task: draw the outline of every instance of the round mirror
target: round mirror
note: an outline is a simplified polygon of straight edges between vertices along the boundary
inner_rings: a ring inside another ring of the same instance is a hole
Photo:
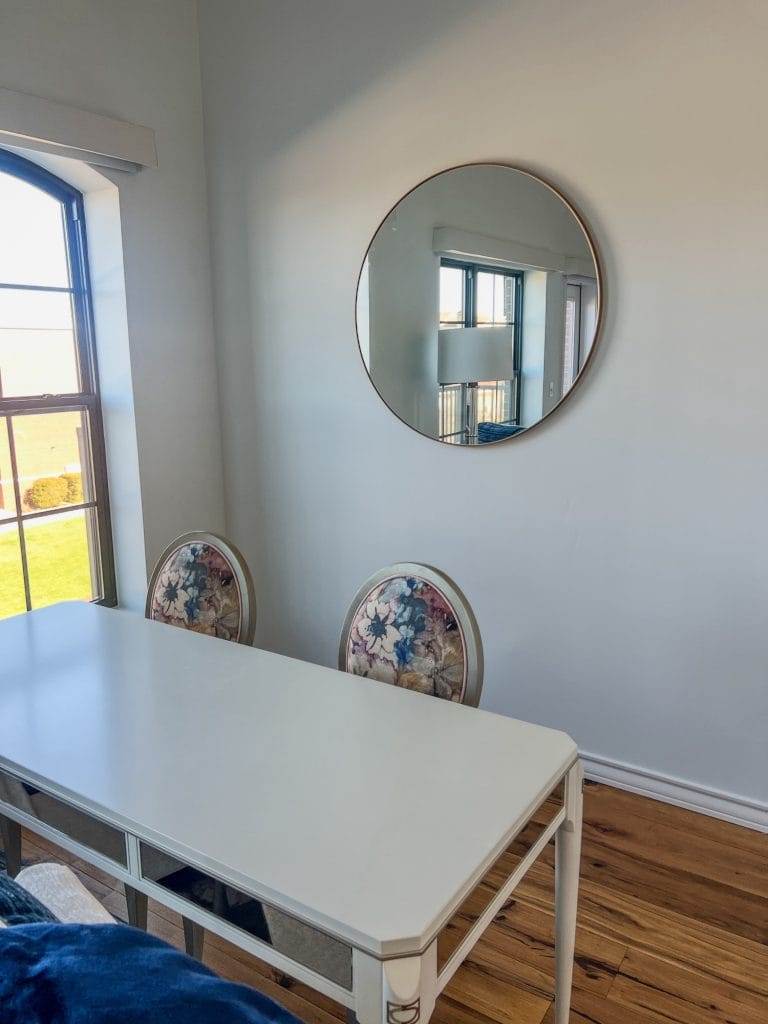
[[[455,445],[478,445],[512,438],[541,421],[565,399],[591,359],[601,320],[601,281],[596,251],[585,224],[560,192],[531,173],[504,165],[474,164],[447,170],[418,185],[399,202],[380,225],[365,256],[358,283],[356,315],[360,351],[372,383],[388,407],[409,426],[432,438]]]

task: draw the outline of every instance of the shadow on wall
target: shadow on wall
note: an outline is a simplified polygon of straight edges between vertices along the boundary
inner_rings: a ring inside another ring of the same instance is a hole
[[[381,213],[418,179],[396,154],[408,143],[392,134],[402,128],[405,138],[422,131],[407,110],[391,102],[393,90],[421,94],[420,82],[427,73],[430,91],[464,89],[456,70],[464,45],[483,50],[509,4],[503,0],[436,0],[380,4],[371,0],[339,0],[320,9],[312,0],[287,0],[276,17],[264,2],[200,0],[200,28],[217,354],[225,460],[224,481],[230,528],[244,550],[256,580],[270,579],[270,601],[261,604],[256,644],[328,662],[324,647],[339,629],[335,619],[330,630],[305,619],[291,600],[292,569],[299,554],[284,509],[305,507],[306,493],[312,493],[312,515],[325,523],[326,554],[345,545],[358,552],[368,572],[381,561],[375,535],[367,525],[368,499],[364,486],[346,494],[347,471],[337,457],[340,436],[345,437],[350,461],[363,465],[370,456],[360,452],[361,435],[350,436],[350,423],[395,421],[371,389],[357,351],[354,321],[354,289],[362,257]],[[375,167],[362,157],[368,132],[394,141],[384,181],[373,186]],[[296,450],[310,437],[317,456],[298,478],[277,468],[295,464]],[[450,149],[456,125],[448,98],[432,129]],[[351,523],[335,515],[335,505],[344,492]],[[359,131],[360,107],[373,104],[363,135]],[[424,173],[447,165],[436,152]],[[346,586],[335,613],[340,616],[348,599]],[[338,174],[329,162],[351,162]],[[367,211],[360,221],[354,208],[363,202]],[[374,113],[384,104],[385,120],[379,124]],[[380,191],[381,199],[371,203],[368,188]],[[296,248],[297,229],[309,244]],[[350,173],[361,188],[350,188]],[[330,253],[344,255],[328,263]]]
[[[411,61],[420,50],[437,46],[441,36],[460,32],[460,23],[488,19],[498,10],[509,8],[508,0],[441,0],[437,10],[434,3],[408,4],[406,25],[402,7],[369,0],[341,0],[325,5],[320,18],[316,0],[286,0],[280,6],[280,19],[269,18],[269,32],[261,31],[264,21],[254,14],[254,7],[268,7],[263,2],[243,1],[224,5],[202,2],[200,9],[201,33],[206,35],[206,21],[227,19],[238,27],[229,37],[236,42],[236,53],[203,55],[213,63],[224,59],[229,66],[241,69],[241,101],[255,111],[253,122],[266,126],[262,138],[274,152],[353,97],[373,85],[377,78],[392,75],[395,68]],[[318,52],[339,53],[339,60],[308,63],[307,57]],[[272,108],[278,99],[282,116],[258,118],[260,107]],[[279,96],[261,86],[264,81],[280,82]],[[256,65],[260,69],[258,77],[249,72]]]
[[[319,575],[335,573],[333,551],[356,552],[334,605],[339,618],[360,573],[415,550],[440,563],[440,535],[458,515],[455,502],[436,532],[416,513],[396,550],[386,538],[385,517],[371,519],[372,494],[391,474],[384,447],[392,451],[403,441],[404,460],[426,458],[436,465],[448,456],[429,451],[391,415],[370,386],[358,354],[354,321],[354,289],[365,249],[385,209],[425,175],[466,159],[516,156],[507,109],[500,120],[483,82],[510,58],[506,37],[534,18],[530,10],[501,0],[389,0],[337,0],[320,8],[310,0],[289,0],[272,13],[265,2],[200,0],[200,26],[216,333],[228,528],[243,549],[257,581],[270,580],[270,601],[261,604],[256,644],[329,663],[338,623],[329,610],[330,627],[313,615],[307,620],[293,596],[302,559],[311,559]],[[430,505],[431,477],[411,478],[411,502],[422,510]],[[293,533],[291,510],[304,509],[313,523]],[[365,467],[376,487],[350,478],[350,466]],[[474,91],[470,132],[461,133],[459,123]],[[569,27],[556,23],[546,33],[565,36]],[[430,110],[426,123],[413,113],[425,104]],[[478,129],[492,142],[472,141]],[[319,531],[325,539],[319,547],[311,540]],[[384,464],[382,479],[376,479],[378,459]]]

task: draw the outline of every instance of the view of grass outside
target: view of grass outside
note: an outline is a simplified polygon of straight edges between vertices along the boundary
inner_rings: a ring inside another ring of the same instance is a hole
[[[22,514],[51,513],[43,517],[25,520],[24,532],[32,609],[67,599],[92,599],[92,593],[87,524],[85,511],[67,511],[65,507],[82,503],[86,499],[81,465],[88,462],[84,455],[84,418],[79,410],[48,413],[15,415],[10,420],[14,433]],[[0,618],[23,612],[26,607],[18,528],[17,523],[9,521],[0,526]],[[11,517],[17,513],[9,443],[5,435],[0,442],[0,517]],[[0,424],[0,433],[6,435],[5,422]]]
[[[76,599],[91,600],[91,579],[85,514],[80,512],[58,516],[35,523],[29,520],[25,525],[25,534],[32,604],[36,608],[64,600]],[[0,530],[0,619],[26,611],[18,532],[15,526]]]

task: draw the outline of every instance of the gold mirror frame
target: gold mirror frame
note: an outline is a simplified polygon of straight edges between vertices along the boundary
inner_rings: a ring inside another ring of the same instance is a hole
[[[425,178],[400,197],[379,222],[365,251],[358,274],[354,303],[355,331],[359,355],[367,376],[376,393],[389,412],[411,430],[423,437],[448,447],[474,450],[487,448],[513,441],[528,434],[558,412],[564,403],[569,399],[583,379],[594,360],[595,353],[602,337],[605,320],[605,279],[602,260],[592,232],[579,210],[560,188],[539,174],[523,166],[495,161],[473,161],[445,168]],[[471,167],[500,167],[520,173],[545,187],[562,202],[574,218],[584,234],[595,267],[597,296],[597,309],[593,341],[584,363],[569,389],[550,410],[534,423],[509,437],[474,445],[451,445],[439,438],[426,433],[407,421],[389,405],[374,381],[363,355],[358,322],[358,296],[364,268],[375,239],[387,220],[403,201],[428,182],[447,173]]]

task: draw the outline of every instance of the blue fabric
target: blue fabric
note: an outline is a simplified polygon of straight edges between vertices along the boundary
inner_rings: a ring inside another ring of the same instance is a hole
[[[486,443],[513,436],[524,428],[518,425],[510,424],[501,424],[485,421],[478,423],[477,434],[479,443]]]
[[[58,919],[35,897],[12,879],[6,875],[0,873],[0,920],[8,926],[42,922],[54,922]]]
[[[0,930],[0,1024],[159,1024],[299,1024],[295,1017],[269,998],[248,987],[223,981],[201,964],[156,938],[124,925],[35,924]]]

